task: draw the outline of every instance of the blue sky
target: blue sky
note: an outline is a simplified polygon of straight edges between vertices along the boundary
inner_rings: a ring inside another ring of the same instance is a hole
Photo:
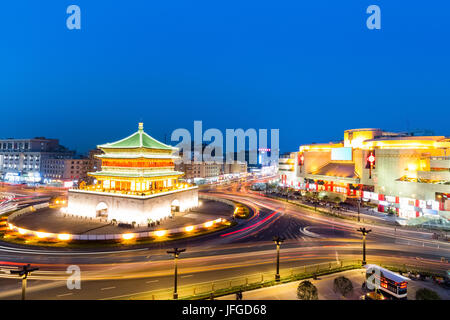
[[[396,131],[417,128],[428,128],[441,135],[450,135],[450,59],[450,2],[441,0],[429,3],[422,1],[297,1],[218,1],[153,1],[145,0],[123,1],[90,0],[52,1],[17,1],[4,2],[0,11],[0,98],[1,116],[0,137],[27,137],[42,136],[59,138],[64,145],[81,151],[124,137],[137,129],[137,122],[143,120],[148,133],[161,140],[177,128],[193,129],[193,120],[203,120],[203,128],[255,128],[280,129],[280,144],[282,151],[295,151],[301,143],[320,142],[342,139],[344,129],[363,127],[376,127]],[[373,3],[381,7],[381,30],[367,30],[365,9]],[[81,7],[81,30],[67,30],[66,25],[66,9],[71,3]]]

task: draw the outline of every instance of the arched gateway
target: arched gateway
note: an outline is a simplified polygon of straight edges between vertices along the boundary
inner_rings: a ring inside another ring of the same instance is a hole
[[[107,218],[108,216],[108,207],[106,203],[104,202],[100,202],[96,207],[96,217],[103,218]]]

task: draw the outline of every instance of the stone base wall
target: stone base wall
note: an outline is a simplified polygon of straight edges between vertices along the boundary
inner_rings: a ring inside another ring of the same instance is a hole
[[[107,209],[105,213],[107,221],[115,220],[124,223],[131,223],[135,222],[138,225],[147,225],[150,218],[153,221],[158,221],[172,214],[172,205],[178,206],[180,211],[186,211],[198,206],[198,187],[193,187],[183,190],[173,191],[159,194],[141,197],[142,196],[130,196],[89,191],[79,190],[69,190],[68,195],[68,204],[67,213],[73,215],[92,218],[97,218],[97,209],[100,203],[104,203]]]

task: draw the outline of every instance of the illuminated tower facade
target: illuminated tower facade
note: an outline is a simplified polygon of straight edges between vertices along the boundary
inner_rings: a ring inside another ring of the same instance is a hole
[[[102,171],[89,173],[89,175],[94,177],[97,181],[95,188],[107,192],[116,192],[126,194],[152,194],[165,191],[176,188],[178,184],[178,178],[184,173],[174,170],[174,159],[178,157],[173,155],[175,148],[162,143],[153,138],[143,131],[143,123],[139,123],[138,131],[123,139],[112,143],[103,144],[97,147],[105,153],[97,156],[102,162]]]
[[[144,132],[143,123],[139,123],[138,131],[125,138],[115,142],[103,144],[98,146],[104,153],[96,156],[103,162],[101,171],[88,173],[94,178],[94,185],[82,185],[77,189],[69,190],[69,197],[67,214],[105,221],[129,223],[142,226],[165,218],[175,214],[180,211],[186,211],[198,205],[198,188],[177,181],[184,173],[174,170],[174,160],[178,157],[173,154],[176,148],[160,142]]]

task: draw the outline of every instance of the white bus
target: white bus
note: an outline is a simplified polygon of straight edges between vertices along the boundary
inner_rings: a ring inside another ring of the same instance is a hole
[[[366,270],[366,287],[370,289],[375,289],[380,290],[384,292],[393,297],[400,299],[407,299],[407,284],[410,279],[399,274],[386,269],[376,265],[371,264],[365,266]]]

